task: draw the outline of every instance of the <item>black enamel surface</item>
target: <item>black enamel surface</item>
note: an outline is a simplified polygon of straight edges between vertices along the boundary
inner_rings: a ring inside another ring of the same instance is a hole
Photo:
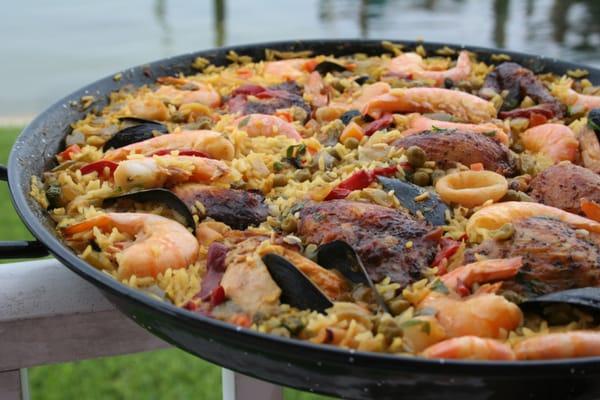
[[[146,329],[179,347],[224,367],[261,379],[301,389],[350,398],[407,399],[568,399],[600,399],[600,358],[542,362],[443,362],[372,353],[356,352],[261,334],[210,319],[156,300],[121,284],[83,262],[55,236],[52,223],[46,214],[28,194],[31,175],[40,176],[43,170],[53,166],[53,156],[60,148],[72,122],[84,116],[86,112],[69,104],[85,95],[94,95],[98,100],[91,108],[100,108],[106,104],[108,92],[129,84],[139,85],[152,82],[157,76],[192,72],[190,65],[195,57],[202,56],[217,64],[226,63],[225,55],[231,50],[260,60],[264,55],[264,48],[283,50],[299,50],[312,49],[317,53],[340,55],[357,52],[376,54],[383,52],[379,40],[334,40],[270,43],[217,49],[179,56],[123,71],[120,82],[107,77],[76,92],[47,109],[26,128],[15,143],[9,160],[9,184],[15,208],[32,233],[66,266],[101,289],[118,308]],[[537,71],[551,71],[559,73],[582,66],[539,57],[502,51],[468,47],[488,62],[491,55],[500,52],[511,55],[513,60]],[[600,70],[590,70],[590,81],[600,83]],[[443,44],[425,43],[427,49],[441,48]],[[410,47],[416,44],[405,42]]]

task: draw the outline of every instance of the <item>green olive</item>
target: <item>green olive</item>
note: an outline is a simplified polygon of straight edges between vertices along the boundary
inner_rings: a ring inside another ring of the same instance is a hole
[[[498,229],[492,232],[490,232],[490,236],[494,239],[499,240],[507,240],[509,239],[514,235],[515,231],[514,225],[510,223],[506,223],[503,225]]]
[[[56,208],[60,206],[61,202],[61,198],[62,190],[60,185],[55,183],[51,183],[46,190],[46,196],[48,200],[50,208]]]
[[[438,180],[445,176],[445,171],[439,169],[435,169],[431,174],[431,178],[433,186],[434,185],[436,184]]]
[[[344,144],[347,148],[351,149],[355,149],[359,147],[360,141],[359,143],[358,139],[351,137],[346,140]]]
[[[283,220],[281,224],[281,228],[284,232],[289,233],[295,232],[297,228],[297,220],[292,215],[288,216]]]
[[[422,171],[418,171],[413,174],[413,183],[419,186],[428,186],[430,183],[430,174],[427,173]]]
[[[407,149],[406,154],[408,161],[414,168],[418,168],[424,165],[426,161],[426,155],[423,149],[417,146],[411,146]]]
[[[278,187],[285,186],[288,182],[288,177],[283,174],[275,174],[273,178],[273,187]]]
[[[294,177],[298,182],[302,182],[306,181],[310,179],[312,175],[311,175],[310,171],[309,171],[305,169],[301,169],[296,171]]]

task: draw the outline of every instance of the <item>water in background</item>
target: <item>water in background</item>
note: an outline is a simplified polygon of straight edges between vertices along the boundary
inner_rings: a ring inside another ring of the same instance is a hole
[[[33,115],[63,96],[85,84],[124,68],[177,54],[223,45],[299,38],[370,38],[419,39],[506,48],[576,61],[600,67],[600,0],[301,0],[203,0],[195,1],[173,0],[51,0],[21,0],[4,2],[0,30],[0,118]]]

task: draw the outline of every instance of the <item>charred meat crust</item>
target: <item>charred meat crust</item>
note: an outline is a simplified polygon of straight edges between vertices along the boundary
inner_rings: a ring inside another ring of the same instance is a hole
[[[564,106],[555,98],[551,94],[548,90],[532,71],[514,62],[504,62],[496,67],[495,70],[488,74],[484,82],[483,88],[493,89],[497,94],[505,90],[509,92],[504,100],[501,111],[509,111],[519,106],[524,97],[528,96],[539,104],[547,104],[549,108],[556,117],[561,118],[564,113]]]
[[[523,256],[523,266],[515,278],[504,282],[502,287],[506,290],[511,290],[528,297],[555,292],[568,289],[600,285],[600,235],[578,231],[574,228],[560,221],[543,217],[535,217],[514,222],[515,233],[511,238],[505,241],[488,239],[476,247],[467,251],[465,255],[466,262],[474,261],[477,254],[490,258],[505,258]]]
[[[264,198],[261,194],[240,190],[228,189],[215,187],[199,184],[185,184],[173,188],[173,192],[189,207],[195,206],[196,202],[200,202],[204,207],[207,216],[224,223],[234,229],[243,230],[253,225],[257,225],[265,221],[269,212],[268,206],[264,202]]]
[[[392,143],[396,146],[407,149],[411,146],[419,146],[426,154],[427,160],[434,161],[442,168],[454,167],[456,162],[468,166],[475,163],[482,163],[485,169],[493,171],[506,176],[511,176],[517,173],[516,161],[507,147],[497,142],[484,134],[465,132],[454,130],[442,130],[438,131],[425,131],[402,138]]]
[[[552,166],[536,176],[530,183],[531,192],[530,196],[537,201],[543,204],[562,209],[571,213],[582,214],[580,199],[585,198],[593,201],[600,202],[600,176],[585,168],[569,163],[565,163]]]
[[[370,276],[376,282],[388,276],[395,282],[405,285],[421,278],[423,269],[429,266],[435,256],[437,245],[436,241],[423,237],[433,229],[424,222],[416,219],[404,212],[373,204],[343,200],[334,200],[320,203],[307,203],[300,212],[300,220],[298,233],[306,242],[319,245],[336,240],[346,241],[355,249],[365,265]]]

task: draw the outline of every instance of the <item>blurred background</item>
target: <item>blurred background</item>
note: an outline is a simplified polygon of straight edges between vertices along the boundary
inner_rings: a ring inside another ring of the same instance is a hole
[[[418,39],[505,48],[550,56],[600,66],[600,0],[307,0],[297,1],[265,0],[209,0],[199,1],[169,0],[114,0],[92,1],[54,0],[22,0],[3,3],[3,22],[0,26],[2,63],[1,67],[0,119],[28,119],[55,100],[87,83],[127,67],[182,53],[226,45],[275,40],[307,38],[367,38]]]
[[[50,104],[81,86],[125,68],[173,55],[225,45],[277,40],[311,38],[378,38],[435,41],[503,48],[549,56],[600,67],[600,0],[262,0],[205,0],[201,1],[167,0],[51,0],[3,1],[0,34],[0,163],[5,163],[13,141],[26,122]],[[178,350],[163,350],[155,352],[41,367],[30,369],[31,398],[36,399],[221,399],[219,368]],[[31,237],[12,210],[6,185],[0,185],[0,240],[22,239]],[[325,399],[320,396],[288,390],[285,399]]]

